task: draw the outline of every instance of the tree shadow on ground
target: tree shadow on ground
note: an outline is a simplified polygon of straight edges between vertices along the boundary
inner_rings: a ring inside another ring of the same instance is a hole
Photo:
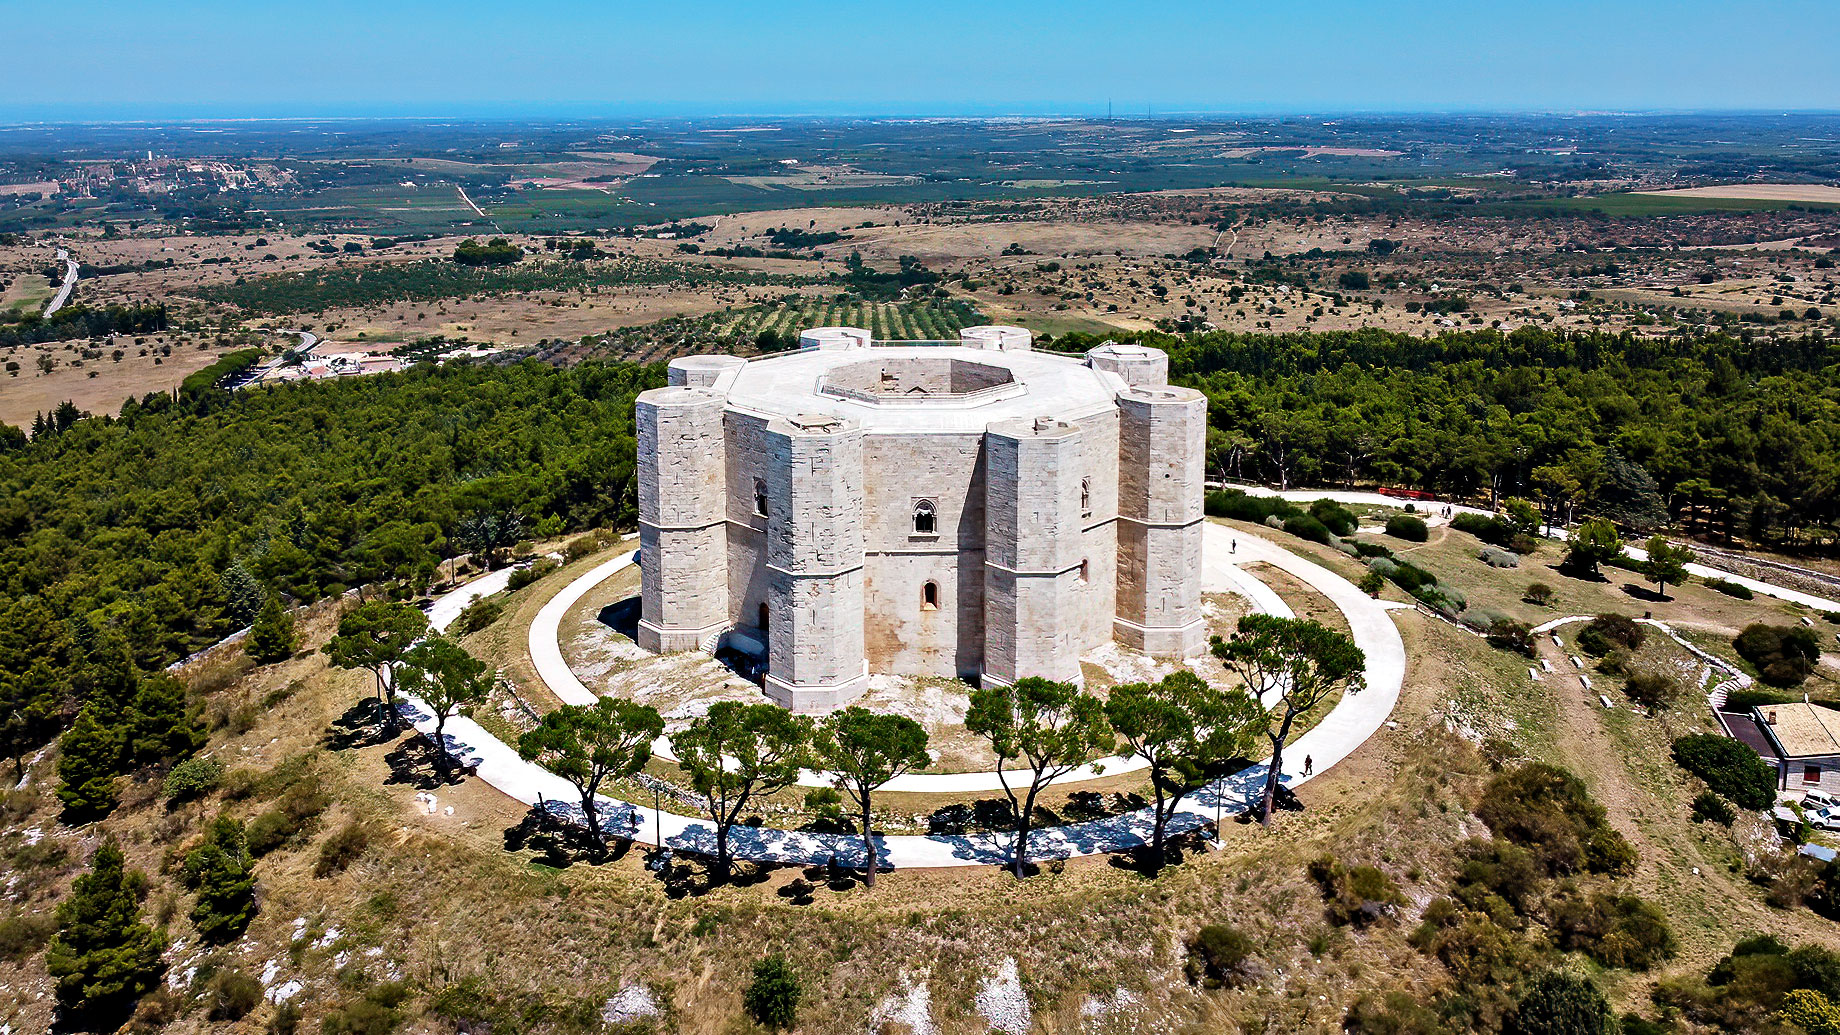
[[[1621,588],[1625,594],[1635,599],[1650,603],[1668,602],[1670,598],[1656,591],[1634,583],[1625,583]]]
[[[385,780],[385,784],[408,785],[420,790],[431,790],[463,782],[465,773],[457,761],[450,759],[445,772],[442,771],[440,756],[426,736],[419,733],[402,740],[383,757],[390,774]]]
[[[503,834],[505,850],[514,852],[528,850],[538,854],[537,862],[556,869],[565,869],[578,863],[598,865],[623,859],[632,850],[633,842],[609,836],[605,844],[597,843],[586,828],[577,824],[560,820],[546,809],[533,805],[519,823],[506,829]]]
[[[329,750],[340,751],[375,746],[392,742],[406,730],[402,724],[392,728],[384,722],[385,709],[375,698],[365,698],[355,703],[329,725],[323,744]]]
[[[732,861],[727,877],[718,875],[714,860],[676,850],[664,855],[655,850],[647,854],[646,864],[663,886],[666,897],[675,900],[706,896],[720,886],[749,887],[765,883],[779,866],[771,863]]]
[[[1212,837],[1201,829],[1187,834],[1166,836],[1161,856],[1147,844],[1126,852],[1114,853],[1109,858],[1110,867],[1131,872],[1146,878],[1155,878],[1165,869],[1181,865],[1190,854],[1201,855]]]

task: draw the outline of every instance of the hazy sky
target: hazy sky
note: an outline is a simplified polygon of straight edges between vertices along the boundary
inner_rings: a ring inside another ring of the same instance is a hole
[[[298,0],[287,2],[0,0],[0,23],[9,38],[0,68],[0,118],[385,114],[1102,113],[1109,97],[1121,115],[1145,110],[1234,112],[1456,110],[1840,109],[1840,1],[1646,0],[1470,0],[1262,0],[1258,2],[960,2],[850,4],[784,0],[718,2]]]

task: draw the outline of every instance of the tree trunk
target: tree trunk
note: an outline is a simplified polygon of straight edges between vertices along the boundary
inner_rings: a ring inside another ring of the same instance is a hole
[[[1024,879],[1027,860],[1027,846],[1031,827],[1033,807],[1037,791],[1032,785],[1018,819],[1018,826],[1013,865],[1014,876],[1019,880]]]
[[[446,715],[438,713],[434,736],[437,752],[437,763],[440,778],[445,780],[451,770],[450,759],[445,745],[444,730]]]
[[[877,865],[877,849],[873,839],[871,811],[868,796],[864,794],[862,802],[862,834],[865,846],[866,871],[865,876],[865,886],[870,889],[874,888]]]
[[[1287,706],[1284,718],[1276,735],[1272,735],[1273,749],[1272,759],[1262,797],[1260,822],[1262,826],[1269,828],[1275,800],[1275,794],[1281,778],[1283,749],[1289,730],[1297,712]]]
[[[724,823],[718,823],[716,833],[717,848],[716,859],[716,872],[718,877],[724,880],[728,877],[730,868],[729,860],[728,833],[728,825]]]
[[[1153,770],[1151,776],[1155,800],[1152,848],[1152,859],[1156,870],[1160,871],[1165,863],[1164,845],[1167,815],[1164,795],[1158,773]]]
[[[598,847],[605,847],[605,841],[599,822],[597,808],[595,804],[593,791],[585,791],[582,795],[582,804],[584,813],[591,836]]]

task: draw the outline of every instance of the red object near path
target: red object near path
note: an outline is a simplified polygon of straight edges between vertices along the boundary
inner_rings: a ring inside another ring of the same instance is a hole
[[[1437,499],[1436,494],[1428,491],[1389,487],[1382,487],[1377,490],[1379,494],[1413,500],[1431,501]]]

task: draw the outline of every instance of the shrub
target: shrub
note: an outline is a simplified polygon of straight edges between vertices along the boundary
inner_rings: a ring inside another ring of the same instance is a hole
[[[1645,643],[1646,629],[1634,620],[1619,614],[1604,614],[1596,617],[1581,630],[1576,639],[1579,648],[1592,656],[1601,657],[1620,647],[1637,650]]]
[[[1511,547],[1517,533],[1515,526],[1502,518],[1482,515],[1468,512],[1459,512],[1451,519],[1450,524],[1452,528],[1472,535],[1484,543],[1503,548]]]
[[[1250,938],[1231,926],[1220,924],[1204,925],[1188,942],[1185,972],[1188,980],[1208,988],[1237,987],[1255,977],[1252,966],[1254,946]]]
[[[507,587],[508,591],[516,591],[535,583],[558,569],[560,564],[554,559],[546,557],[537,560],[528,565],[514,571],[508,578]]]
[[[1525,602],[1538,606],[1548,606],[1554,594],[1552,587],[1543,583],[1535,582],[1528,585],[1522,598]]]
[[[1840,1006],[1821,992],[1811,989],[1794,989],[1784,997],[1780,1015],[1782,1019],[1801,1028],[1809,1035],[1840,1035]]]
[[[1237,489],[1224,489],[1208,493],[1204,500],[1204,509],[1208,515],[1257,523],[1267,523],[1270,517],[1284,519],[1303,513],[1299,508],[1284,499],[1273,496],[1254,496]]]
[[[1428,606],[1454,618],[1467,607],[1466,597],[1452,587],[1434,584],[1425,584],[1413,591],[1413,595]]]
[[[48,943],[56,928],[53,916],[49,914],[10,916],[0,920],[0,961],[17,962],[36,953]]]
[[[1330,922],[1338,926],[1352,925],[1362,927],[1392,917],[1397,907],[1405,903],[1405,898],[1395,882],[1382,871],[1372,866],[1357,866],[1347,869],[1332,855],[1323,855],[1308,865],[1308,874],[1319,886],[1327,903],[1326,915]]]
[[[250,1013],[263,1000],[263,988],[258,980],[240,969],[231,968],[219,972],[209,981],[207,998],[209,1019],[221,1021],[237,1021]]]
[[[1663,671],[1652,669],[1639,669],[1629,674],[1624,689],[1627,696],[1632,700],[1651,710],[1658,711],[1671,708],[1685,696],[1685,688],[1677,678]]]
[[[1403,514],[1390,516],[1385,525],[1386,534],[1404,540],[1414,542],[1424,542],[1428,540],[1428,528],[1422,519],[1410,515]]]
[[[243,824],[226,814],[214,822],[206,843],[188,854],[184,862],[185,882],[198,893],[190,917],[204,941],[222,944],[240,936],[255,915],[253,861],[247,849]]]
[[[1356,542],[1354,545],[1358,554],[1364,559],[1377,557],[1392,558],[1393,554],[1391,549],[1382,544],[1363,542]]]
[[[225,771],[223,765],[214,759],[205,757],[193,757],[179,763],[166,776],[162,785],[163,796],[170,802],[180,802],[203,796],[216,789],[222,780]]]
[[[1661,911],[1654,905],[1634,895],[1595,893],[1587,897],[1573,894],[1560,897],[1551,906],[1551,924],[1561,949],[1582,951],[1603,965],[1644,971],[1677,953],[1677,943]]]
[[[299,832],[299,824],[276,808],[263,813],[248,824],[246,835],[247,847],[252,856],[259,858],[283,846]]]
[[[755,1021],[770,1029],[790,1028],[796,1023],[797,1009],[802,993],[799,979],[783,955],[773,954],[758,961],[753,968],[753,978],[744,992],[743,1000],[746,1011]]]
[[[1697,823],[1712,822],[1729,827],[1735,822],[1736,814],[1729,804],[1712,791],[1708,790],[1699,793],[1692,802],[1691,811],[1691,820]]]
[[[1503,1027],[1504,1035],[1616,1035],[1619,1029],[1617,1021],[1602,993],[1590,981],[1558,972],[1549,972],[1539,978],[1523,996]]]
[[[1382,589],[1386,581],[1378,572],[1370,570],[1361,577],[1357,585],[1360,591],[1372,597],[1376,597]]]
[[[328,837],[320,846],[314,869],[314,877],[323,878],[344,871],[368,849],[373,836],[370,827],[358,822],[352,822]]]
[[[454,635],[466,635],[486,628],[498,619],[503,612],[504,606],[501,602],[488,598],[480,598],[467,605],[454,619],[451,628]]]
[[[1704,580],[1706,586],[1716,591],[1732,597],[1744,600],[1750,600],[1754,598],[1754,592],[1747,586],[1727,580],[1718,578],[1709,578]]]
[[[1331,540],[1330,531],[1323,523],[1307,514],[1298,514],[1283,520],[1282,529],[1287,533],[1309,541],[1326,544]]]
[[[1495,618],[1487,632],[1487,640],[1493,646],[1518,653],[1531,658],[1534,653],[1533,637],[1530,624],[1505,617]]]
[[[571,563],[591,555],[602,549],[605,544],[602,538],[599,534],[590,533],[576,538],[570,541],[565,548],[564,553],[566,561]]]
[[[1775,800],[1776,771],[1749,747],[1738,741],[1716,734],[1689,734],[1674,740],[1671,753],[1677,764],[1702,780],[1714,791],[1746,809],[1768,808]]]
[[[1477,554],[1478,559],[1495,568],[1507,569],[1519,567],[1520,557],[1516,553],[1491,547],[1482,547]]]
[[[1276,515],[1272,515],[1264,519],[1263,524],[1267,527],[1279,530],[1283,530],[1286,519]]]
[[[1352,535],[1359,523],[1355,514],[1344,506],[1330,499],[1319,499],[1309,506],[1309,515],[1319,521],[1338,537]]]
[[[1610,873],[1627,868],[1626,842],[1604,824],[1604,810],[1591,799],[1583,783],[1569,771],[1543,763],[1527,762],[1498,774],[1486,788],[1476,813],[1498,837],[1531,849],[1549,873],[1562,874],[1588,868]]]
[[[1772,626],[1762,623],[1753,623],[1743,629],[1733,641],[1734,649],[1746,660],[1758,669],[1763,682],[1774,686],[1787,687],[1800,685],[1814,669],[1820,658],[1820,645],[1814,631],[1801,627]]]

